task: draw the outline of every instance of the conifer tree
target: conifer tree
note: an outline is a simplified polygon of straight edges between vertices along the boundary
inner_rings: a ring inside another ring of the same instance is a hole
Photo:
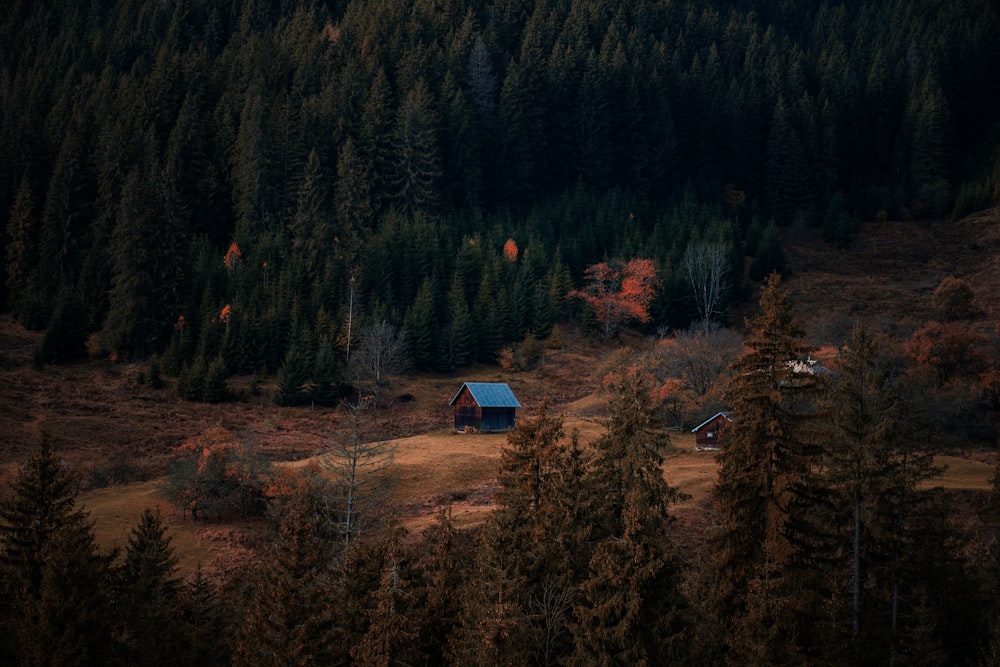
[[[7,240],[5,250],[5,284],[8,304],[18,317],[23,317],[23,309],[29,301],[28,289],[30,285],[32,268],[37,261],[37,238],[38,230],[31,187],[27,178],[22,178],[15,197],[7,222]]]
[[[428,370],[434,367],[436,356],[436,339],[438,330],[435,288],[433,280],[429,276],[421,286],[406,319],[404,338],[407,344],[410,360],[414,368],[418,370]]]
[[[520,422],[510,434],[501,455],[497,507],[479,538],[474,574],[462,590],[462,609],[459,625],[450,647],[453,660],[464,663],[491,664],[552,664],[570,650],[569,625],[572,591],[587,563],[585,507],[581,496],[583,464],[575,438],[565,441],[562,418],[550,416],[544,401],[534,419]]]
[[[229,390],[227,384],[227,379],[230,375],[225,362],[222,356],[217,356],[208,366],[205,372],[202,390],[200,396],[200,400],[209,403],[218,403],[226,401],[229,397]]]
[[[684,654],[679,640],[684,627],[685,604],[680,593],[679,563],[674,547],[666,533],[672,520],[667,507],[683,497],[678,490],[666,484],[661,468],[664,437],[653,430],[648,382],[637,370],[624,373],[615,383],[606,433],[595,442],[596,458],[586,481],[592,495],[594,532],[590,539],[596,542],[574,609],[575,620],[572,626],[575,649],[570,664],[666,664]]]
[[[434,211],[438,204],[437,182],[441,175],[441,160],[436,133],[437,118],[434,110],[432,94],[426,81],[421,78],[408,93],[398,109],[393,141],[396,160],[391,189],[393,200],[401,209],[409,213]]]
[[[416,566],[421,572],[423,595],[419,606],[422,611],[422,624],[419,630],[420,649],[430,664],[444,664],[448,644],[455,635],[461,612],[461,598],[456,593],[467,580],[475,547],[467,532],[458,530],[451,518],[450,508],[440,510],[434,524],[423,531]]]
[[[384,69],[379,66],[368,88],[361,115],[360,137],[357,148],[359,162],[363,165],[363,171],[358,172],[359,179],[366,171],[369,180],[367,186],[363,180],[358,180],[358,193],[363,196],[359,201],[359,213],[364,213],[363,198],[366,189],[371,199],[373,213],[380,213],[394,195],[391,185],[393,179],[394,161],[393,128],[394,124],[393,107],[393,93]],[[344,172],[338,167],[338,177],[344,178]],[[344,139],[346,147],[348,139]]]
[[[183,649],[178,599],[180,586],[176,575],[177,561],[159,513],[147,508],[143,511],[138,524],[129,535],[123,562],[115,572],[118,610],[123,623],[117,634],[125,661],[131,664],[182,664]]]
[[[222,666],[231,664],[230,647],[230,632],[225,605],[221,601],[216,588],[199,565],[195,572],[181,589],[179,600],[181,618],[183,622],[183,663],[191,667],[210,666]]]
[[[856,660],[886,650],[884,639],[891,629],[885,625],[890,619],[889,583],[894,578],[894,543],[905,538],[904,529],[898,522],[901,494],[912,494],[917,483],[935,472],[930,457],[920,452],[909,451],[909,442],[917,431],[912,427],[915,411],[907,408],[900,377],[894,370],[887,354],[867,330],[859,326],[837,364],[840,372],[830,396],[833,431],[827,446],[826,482],[835,490],[841,521],[837,530],[839,541],[834,551],[851,553],[850,592],[851,612],[850,643]]]
[[[500,276],[499,265],[495,259],[485,265],[473,305],[473,319],[478,325],[478,352],[477,359],[482,362],[493,362],[498,351],[506,340],[506,323],[503,312],[506,307]]]
[[[805,576],[801,560],[802,545],[792,539],[789,528],[802,514],[811,511],[806,496],[810,472],[818,460],[820,380],[808,363],[809,349],[792,317],[787,294],[777,274],[770,275],[760,294],[761,313],[748,322],[748,351],[736,363],[726,394],[732,409],[733,422],[727,427],[729,445],[719,453],[720,471],[715,495],[721,528],[715,540],[718,617],[732,620],[729,644],[740,656],[751,646],[759,659],[781,659],[803,639],[796,627],[805,617],[796,616],[790,595],[810,589],[797,575]]]
[[[333,627],[333,573],[334,551],[324,516],[324,488],[309,477],[302,477],[285,509],[278,531],[278,538],[263,565],[253,575],[244,616],[236,629],[234,645],[234,661],[241,664],[276,665],[298,664],[304,661],[313,661],[317,664],[329,664],[335,647],[336,634]]]
[[[359,241],[367,235],[373,218],[372,187],[369,163],[362,159],[355,147],[354,143],[349,136],[340,148],[337,164],[337,180],[334,195],[334,204],[339,226],[348,237]]]
[[[276,404],[280,406],[293,406],[301,404],[309,394],[308,385],[311,375],[311,368],[310,355],[305,342],[298,336],[288,349],[277,376],[278,390],[274,399]]]
[[[360,664],[389,667],[400,664],[418,664],[423,660],[417,644],[420,611],[415,606],[415,598],[411,582],[408,577],[405,549],[402,540],[406,531],[400,528],[393,528],[385,531],[382,538],[385,545],[382,550],[381,575],[377,588],[371,592],[369,600],[365,606],[365,613],[368,619],[368,627],[358,643],[351,648],[351,657]]]
[[[54,302],[52,315],[38,350],[39,359],[46,362],[66,362],[87,357],[86,340],[88,334],[87,319],[84,303],[74,288],[63,288]]]
[[[314,149],[308,155],[302,182],[298,189],[296,209],[290,223],[292,251],[298,255],[312,281],[317,281],[333,241],[332,226],[324,198],[325,189],[320,158]]]
[[[316,404],[324,406],[334,406],[340,394],[339,386],[339,366],[336,354],[328,339],[324,339],[320,344],[312,373],[313,385],[312,398]]]
[[[107,584],[109,569],[115,554],[99,553],[87,514],[75,505],[76,483],[70,472],[56,456],[47,437],[43,435],[38,453],[26,463],[13,483],[11,498],[0,511],[0,573],[4,591],[0,623],[14,664],[66,664],[95,665],[106,664],[113,659],[112,612]]]
[[[443,358],[447,360],[448,370],[467,365],[472,359],[475,350],[474,327],[471,315],[465,297],[465,291],[460,274],[455,272],[448,298],[449,308],[449,319],[446,338],[444,339],[445,347]]]

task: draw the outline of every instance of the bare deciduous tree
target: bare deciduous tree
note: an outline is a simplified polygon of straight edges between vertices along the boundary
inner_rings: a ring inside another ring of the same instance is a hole
[[[359,334],[351,366],[351,372],[360,393],[371,395],[375,405],[379,405],[382,391],[389,376],[403,371],[406,357],[403,338],[395,327],[384,320],[380,320],[363,328]]]
[[[326,507],[329,520],[334,531],[343,541],[345,548],[358,534],[378,529],[394,489],[390,468],[393,462],[395,443],[367,438],[362,432],[363,415],[369,406],[369,401],[363,398],[348,407],[347,432],[331,440],[324,462],[331,481],[332,491],[326,498]]]
[[[702,322],[706,325],[716,315],[724,292],[729,288],[727,277],[729,270],[724,244],[718,242],[692,241],[687,247],[683,260],[685,273],[692,289],[697,309]]]
[[[672,404],[665,406],[676,424],[690,416],[691,411],[701,415],[709,409],[722,408],[721,391],[727,377],[729,365],[738,358],[742,350],[742,340],[733,332],[711,323],[707,326],[696,327],[658,341],[654,344],[647,362],[650,370],[660,386],[660,398],[672,400]]]

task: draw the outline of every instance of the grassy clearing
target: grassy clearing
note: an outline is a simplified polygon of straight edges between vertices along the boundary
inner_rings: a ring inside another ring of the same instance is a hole
[[[500,453],[507,438],[502,434],[459,434],[449,431],[439,431],[396,440],[395,471],[397,478],[397,501],[402,509],[402,522],[413,533],[418,533],[433,522],[440,508],[450,506],[453,519],[459,526],[468,528],[480,524],[492,509],[492,499]],[[166,504],[159,493],[159,481],[93,491],[81,496],[80,501],[92,515],[99,544],[123,548],[144,507],[160,508],[180,561],[181,573],[191,573],[199,564],[208,569],[223,569],[252,556],[253,549],[263,543],[266,521],[195,523],[183,520],[178,511]],[[692,434],[671,434],[676,450],[664,457],[664,479],[691,497],[673,509],[684,522],[697,526],[715,483],[717,467],[713,452],[695,452]],[[988,490],[994,469],[992,465],[953,456],[939,456],[935,462],[948,468],[942,477],[925,483],[924,488]],[[570,417],[566,421],[566,430],[579,429],[583,443],[590,442],[603,431],[594,421]],[[322,460],[320,456],[284,464],[296,468]]]

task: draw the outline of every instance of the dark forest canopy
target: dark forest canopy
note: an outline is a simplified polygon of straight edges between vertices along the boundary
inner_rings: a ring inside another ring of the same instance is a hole
[[[31,328],[48,328],[46,359],[69,358],[83,350],[74,331],[97,332],[104,352],[131,358],[162,352],[167,372],[204,375],[219,358],[226,372],[274,371],[294,357],[309,366],[327,341],[346,362],[345,322],[363,326],[385,320],[405,333],[411,363],[418,368],[448,368],[477,359],[492,361],[500,347],[530,334],[542,338],[566,312],[565,296],[590,264],[615,257],[652,257],[665,285],[650,326],[683,326],[695,316],[678,268],[690,240],[721,241],[736,268],[746,255],[760,258],[757,276],[779,266],[768,225],[816,227],[836,243],[849,244],[855,218],[946,216],[997,203],[1000,90],[1000,7],[990,0],[821,3],[567,0],[470,2],[443,0],[172,2],[12,2],[0,27],[0,211],[5,274],[0,301]],[[513,261],[500,250],[508,238],[520,249]]]

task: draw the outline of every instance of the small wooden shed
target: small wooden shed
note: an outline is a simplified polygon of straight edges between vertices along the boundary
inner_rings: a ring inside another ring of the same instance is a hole
[[[482,431],[505,431],[514,428],[516,416],[516,409],[521,407],[509,386],[505,383],[465,382],[449,404],[454,407],[454,428],[459,431],[473,430]]]
[[[695,427],[692,431],[695,435],[696,442],[695,451],[703,451],[718,450],[725,446],[726,442],[725,435],[725,428],[732,420],[726,412],[719,412]]]

